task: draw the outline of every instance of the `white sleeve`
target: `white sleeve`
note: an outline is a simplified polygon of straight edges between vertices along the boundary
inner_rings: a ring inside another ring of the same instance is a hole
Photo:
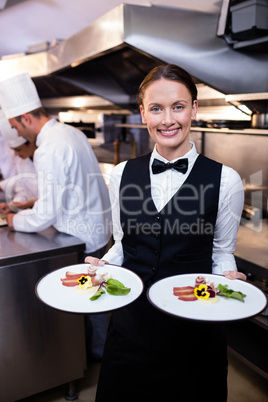
[[[237,172],[229,167],[223,166],[221,179],[218,209],[213,242],[213,252],[212,257],[213,263],[212,268],[212,272],[218,274],[222,274],[224,271],[237,270],[234,254],[237,238],[237,233],[239,228],[241,215],[242,213],[244,201],[244,191],[241,179]]]
[[[55,224],[61,205],[60,206],[61,195],[58,190],[60,183],[64,188],[65,180],[65,176],[62,172],[64,168],[64,162],[59,156],[52,152],[39,152],[39,158],[35,165],[38,179],[38,191],[39,195],[37,200],[32,208],[21,211],[14,216],[13,223],[15,231],[32,232],[38,232],[46,229]]]
[[[37,188],[37,181],[36,174],[31,172],[25,173],[20,173],[0,182],[0,186],[5,193],[5,198],[7,203],[12,202],[10,201],[17,202],[24,202],[30,199],[37,199],[38,195]]]
[[[23,202],[27,200],[27,194],[20,182],[20,176],[19,174],[11,177],[0,182],[0,186],[2,190],[5,194],[5,202],[9,203],[10,202],[12,201],[17,202]]]
[[[102,258],[112,264],[120,265],[121,266],[123,262],[123,250],[121,241],[123,237],[123,231],[121,225],[120,218],[120,214],[119,195],[121,178],[126,162],[122,162],[113,169],[110,180],[109,185],[109,193],[112,211],[113,235],[114,240],[114,244]]]

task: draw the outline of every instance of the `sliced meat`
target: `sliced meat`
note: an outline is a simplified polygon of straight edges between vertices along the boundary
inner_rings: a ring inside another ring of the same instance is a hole
[[[77,285],[78,285],[77,279],[72,279],[62,278],[61,281],[62,281],[62,285],[69,287],[73,287]]]
[[[206,283],[205,277],[201,276],[198,276],[195,280],[195,287],[199,287],[199,285],[203,284],[207,284]]]
[[[90,277],[95,276],[98,268],[96,267],[94,267],[90,265],[87,269],[88,273],[88,274]]]
[[[88,275],[91,277],[92,286],[96,286],[100,285],[100,282],[97,277],[96,274],[92,276]]]
[[[78,279],[82,276],[86,276],[89,274],[83,273],[76,273],[69,271],[67,271],[65,275],[67,279]]]
[[[198,300],[193,292],[192,294],[184,295],[179,296],[178,299],[184,301],[194,301]]]
[[[173,290],[173,294],[176,296],[185,295],[194,294],[194,287],[190,286],[186,286],[184,287],[174,287]]]

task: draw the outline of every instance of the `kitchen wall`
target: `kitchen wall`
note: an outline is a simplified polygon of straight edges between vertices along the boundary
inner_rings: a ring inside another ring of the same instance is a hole
[[[220,134],[222,133],[206,133],[204,138],[204,154],[209,157],[235,169],[240,175],[244,185],[245,191],[245,203],[261,209],[264,217],[267,217],[267,204],[268,182],[268,136],[260,135]]]

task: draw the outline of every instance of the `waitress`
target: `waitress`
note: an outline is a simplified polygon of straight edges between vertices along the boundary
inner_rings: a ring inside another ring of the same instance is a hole
[[[110,195],[113,212],[114,245],[101,260],[91,257],[86,258],[86,262],[103,265],[105,261],[123,266],[137,273],[144,280],[145,292],[133,303],[112,313],[99,380],[96,402],[112,400],[128,402],[155,401],[227,401],[227,359],[225,334],[221,324],[183,320],[167,315],[151,306],[146,297],[146,291],[153,282],[173,275],[193,273],[215,273],[245,280],[244,274],[237,272],[234,256],[236,238],[243,206],[244,193],[240,177],[234,170],[198,154],[194,144],[189,141],[191,121],[197,118],[197,89],[190,75],[182,69],[174,65],[155,67],[146,77],[139,88],[139,104],[143,123],[147,124],[149,135],[156,144],[152,153],[120,164],[114,168],[110,182]]]

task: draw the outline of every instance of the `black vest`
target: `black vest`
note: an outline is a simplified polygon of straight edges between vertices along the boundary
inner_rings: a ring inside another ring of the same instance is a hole
[[[222,165],[201,155],[199,155],[188,177],[182,186],[159,213],[156,209],[151,196],[149,164],[151,154],[128,161],[123,172],[120,187],[120,215],[121,223],[124,234],[122,241],[124,256],[123,266],[137,273],[143,281],[145,286],[145,291],[153,282],[169,276],[188,273],[212,273],[212,254],[214,230],[217,214]],[[178,320],[164,315],[149,304],[144,293],[140,298],[129,306],[114,313],[114,324],[119,331],[141,343],[158,344],[156,339],[163,337],[162,328],[170,329],[168,336],[172,336],[172,327],[177,327]],[[154,328],[158,324],[158,331]]]
[[[151,195],[149,168],[150,154],[139,158],[128,161],[122,176],[120,188],[120,213],[121,223],[124,233],[122,241],[124,256],[123,266],[135,271],[143,280],[146,285],[168,276],[189,273],[211,273],[212,265],[212,253],[214,230],[218,208],[219,190],[222,165],[203,156],[199,155],[191,172],[185,182],[160,212],[156,211]]]

